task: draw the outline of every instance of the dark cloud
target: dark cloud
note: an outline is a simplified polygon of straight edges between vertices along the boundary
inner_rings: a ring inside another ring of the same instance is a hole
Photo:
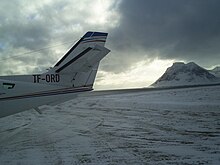
[[[17,55],[47,47],[49,48],[28,56],[21,56],[10,61],[10,64],[1,63],[0,68],[0,74],[9,73],[11,68],[19,73],[40,71],[37,67],[43,69],[50,66],[69,48],[70,44],[51,48],[50,45],[58,45],[61,43],[71,41],[74,43],[85,32],[89,30],[104,31],[109,32],[107,43],[107,47],[111,49],[111,53],[102,61],[100,69],[109,72],[119,73],[127,71],[133,65],[137,62],[145,60],[150,63],[154,59],[158,57],[162,59],[172,59],[190,61],[194,61],[203,66],[208,67],[220,64],[220,49],[219,45],[220,41],[220,0],[214,0],[211,1],[203,0],[121,0],[119,4],[119,0],[97,1],[91,1],[87,0],[81,1],[72,0],[34,1],[22,0],[24,1],[15,1],[2,0],[0,14],[0,58],[6,58],[10,56]],[[101,2],[112,4],[106,10],[105,24],[100,23],[98,18],[105,14],[100,12],[96,12],[93,8],[97,2],[102,6]],[[27,68],[19,70],[17,65],[22,65]],[[5,69],[13,65],[7,70]]]
[[[118,51],[130,50],[132,52],[138,48],[147,54],[149,58],[154,58],[158,56],[163,59],[174,59],[190,61],[194,61],[204,66],[216,65],[220,63],[220,9],[219,11],[220,1],[216,0],[209,1],[205,0],[184,0],[180,1],[172,0],[123,0],[119,6],[118,11],[121,15],[120,25],[112,31],[112,47]],[[129,53],[127,57],[135,60],[134,57],[140,59],[142,55]],[[123,60],[125,56],[124,57],[118,60]]]

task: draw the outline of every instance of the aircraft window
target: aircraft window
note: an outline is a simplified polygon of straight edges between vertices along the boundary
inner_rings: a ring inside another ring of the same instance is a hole
[[[3,83],[3,88],[8,89],[13,89],[15,85],[16,84],[10,83]]]

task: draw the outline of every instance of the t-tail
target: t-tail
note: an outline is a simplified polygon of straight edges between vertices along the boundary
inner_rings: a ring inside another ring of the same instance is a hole
[[[97,71],[99,66],[99,62],[111,51],[105,47],[104,47],[108,33],[96,32],[91,32],[89,31],[74,45],[67,51],[67,53],[47,72],[43,74],[49,75],[53,75],[53,77],[49,79],[53,79],[55,80],[50,82],[55,85],[71,87],[90,87],[92,88],[94,83]]]

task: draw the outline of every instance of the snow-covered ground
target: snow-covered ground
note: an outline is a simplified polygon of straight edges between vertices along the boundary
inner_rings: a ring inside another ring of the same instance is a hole
[[[153,91],[145,91],[133,93],[94,95],[85,95],[55,107],[50,107],[46,106],[42,107],[43,114],[39,115],[34,111],[29,111],[0,119],[0,164],[93,164],[121,164],[199,164],[220,164],[220,86],[214,87],[207,87]]]

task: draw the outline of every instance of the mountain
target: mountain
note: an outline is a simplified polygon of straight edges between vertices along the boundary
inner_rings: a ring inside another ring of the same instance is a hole
[[[155,82],[150,86],[152,86],[156,87],[175,86],[192,85],[211,84],[215,83],[219,83],[220,78],[218,78],[205,69],[201,67],[193,62],[191,62],[186,64],[182,62],[177,62],[172,65],[172,66],[168,68],[164,74]]]
[[[215,69],[209,70],[209,74],[210,73],[219,78],[220,78],[220,67],[219,66],[217,67],[213,68]]]

